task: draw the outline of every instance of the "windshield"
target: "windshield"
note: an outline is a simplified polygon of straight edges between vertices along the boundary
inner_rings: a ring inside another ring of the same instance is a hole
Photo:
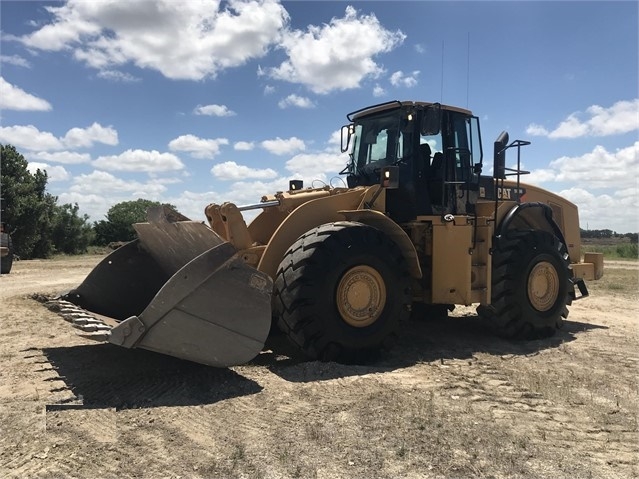
[[[355,122],[352,140],[351,163],[352,171],[360,171],[364,169],[375,169],[395,163],[404,158],[403,135],[401,129],[399,112],[395,110],[389,114],[362,119]]]

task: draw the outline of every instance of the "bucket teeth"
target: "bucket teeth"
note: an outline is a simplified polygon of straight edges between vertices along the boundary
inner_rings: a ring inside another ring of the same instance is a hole
[[[68,314],[58,313],[62,318],[69,322],[78,324],[82,324],[88,322],[99,321],[92,316],[85,313],[74,313]]]
[[[104,325],[105,324],[101,321],[96,319],[90,316],[84,316],[80,317],[76,317],[72,318],[70,322],[71,322],[75,325],[81,325],[100,324]]]
[[[80,330],[79,335],[83,337],[97,341],[109,341],[111,326],[106,324],[100,319],[78,306],[68,301],[59,299],[46,302],[45,305],[49,310],[56,313],[65,320],[71,323],[73,327]]]
[[[111,329],[112,328],[102,323],[92,323],[90,324],[75,324],[71,325],[75,328],[80,329],[85,332],[106,331],[110,331]]]
[[[78,335],[84,338],[89,339],[100,342],[108,342],[111,334],[110,331],[101,330],[103,331],[92,332],[88,332],[84,333],[79,332]]]

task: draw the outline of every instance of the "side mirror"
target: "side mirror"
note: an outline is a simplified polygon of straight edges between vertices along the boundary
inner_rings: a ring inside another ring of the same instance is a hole
[[[350,125],[346,125],[342,126],[341,131],[341,151],[342,153],[347,152],[348,148],[349,148],[350,140],[351,137],[353,132],[353,128],[352,124]]]
[[[506,171],[505,164],[506,156],[505,151],[508,144],[509,139],[509,135],[506,131],[502,131],[502,132],[494,143],[494,151],[493,174],[494,179],[506,179]]]

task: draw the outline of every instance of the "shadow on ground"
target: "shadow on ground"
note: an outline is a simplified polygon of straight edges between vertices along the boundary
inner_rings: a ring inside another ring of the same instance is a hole
[[[350,364],[323,363],[318,361],[309,361],[295,353],[283,335],[273,336],[268,343],[271,350],[265,351],[248,364],[231,369],[210,367],[143,350],[121,348],[110,344],[101,344],[43,349],[46,358],[59,376],[50,380],[63,380],[77,399],[69,401],[68,407],[75,407],[78,401],[82,407],[108,407],[121,409],[210,404],[230,398],[258,393],[263,389],[258,383],[243,376],[243,368],[265,367],[285,380],[293,382],[311,382],[394,370],[432,361],[471,359],[478,353],[519,356],[530,355],[577,339],[576,334],[603,327],[591,324],[567,321],[563,329],[551,338],[528,341],[514,341],[501,339],[488,332],[486,327],[476,315],[435,320],[409,320],[392,351],[358,358]]]
[[[51,378],[52,382],[62,380],[75,397],[67,402],[70,408],[78,401],[85,407],[107,407],[121,409],[210,404],[230,398],[258,393],[262,388],[259,384],[230,370],[210,367],[143,350],[131,350],[108,344],[97,344],[82,346],[46,348],[42,351],[59,377]]]
[[[266,366],[274,373],[289,381],[296,382],[307,382],[388,371],[411,366],[423,362],[470,359],[477,353],[485,353],[498,356],[527,356],[576,340],[576,333],[605,328],[601,326],[571,321],[566,321],[563,328],[550,338],[533,340],[507,340],[495,336],[476,314],[464,316],[443,318],[435,320],[410,319],[405,326],[395,346],[389,352],[357,358],[352,364],[333,364],[329,367],[319,362],[308,362],[292,353],[285,337],[281,335],[272,341],[273,352],[262,353],[251,364]]]

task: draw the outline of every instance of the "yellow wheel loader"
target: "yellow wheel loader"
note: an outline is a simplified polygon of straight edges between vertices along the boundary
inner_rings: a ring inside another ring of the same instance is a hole
[[[148,222],[134,225],[139,237],[106,257],[79,287],[49,304],[89,337],[129,348],[143,348],[209,365],[222,367],[247,362],[261,351],[274,323],[309,358],[339,361],[358,354],[390,347],[413,308],[422,305],[444,308],[473,304],[499,335],[511,338],[549,337],[562,325],[572,301],[588,295],[584,279],[598,279],[603,273],[602,255],[590,254],[581,261],[578,207],[557,195],[520,182],[520,151],[528,142],[517,140],[510,143],[504,131],[494,143],[492,175],[485,175],[479,120],[469,110],[427,102],[393,101],[361,109],[346,115],[350,123],[342,128],[342,151],[350,153],[343,187],[304,188],[300,180],[291,180],[288,191],[265,196],[256,204],[239,207],[233,203],[211,204],[204,209],[208,224],[192,221],[164,207],[149,211]],[[506,168],[506,150],[517,151],[516,168]],[[241,212],[258,208],[262,210],[248,226]]]

